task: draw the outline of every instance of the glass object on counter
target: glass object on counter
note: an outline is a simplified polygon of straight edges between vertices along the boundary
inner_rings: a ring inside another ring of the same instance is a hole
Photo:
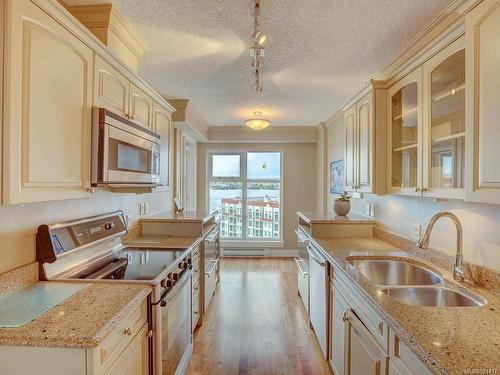
[[[391,100],[392,128],[392,187],[413,187],[417,186],[418,164],[418,109],[418,87],[417,82],[412,82],[402,88],[392,96]]]
[[[445,188],[464,188],[465,142],[465,50],[461,50],[450,56],[432,71],[431,76],[431,162],[430,186]]]

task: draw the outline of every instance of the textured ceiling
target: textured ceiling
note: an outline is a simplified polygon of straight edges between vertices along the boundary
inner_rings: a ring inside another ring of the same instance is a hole
[[[316,125],[330,116],[360,90],[376,71],[386,63],[453,0],[262,0],[262,28],[268,37],[262,75],[263,93],[255,93],[248,49],[251,44],[250,36],[253,24],[253,0],[111,0],[124,17],[131,23],[149,50],[140,63],[139,72],[167,98],[189,98],[211,125],[239,125],[255,110],[260,110],[276,125]],[[96,3],[109,2],[97,0],[66,0],[68,4]]]

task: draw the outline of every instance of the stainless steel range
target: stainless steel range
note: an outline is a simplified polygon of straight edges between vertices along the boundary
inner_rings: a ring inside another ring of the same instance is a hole
[[[37,258],[40,263],[42,277],[47,280],[98,282],[119,282],[148,284],[153,288],[149,301],[150,347],[150,373],[156,375],[167,375],[182,374],[186,371],[192,352],[192,328],[191,313],[192,305],[191,296],[192,270],[190,254],[191,249],[142,249],[125,247],[122,243],[122,237],[128,232],[122,211],[51,225],[41,225],[37,232]]]

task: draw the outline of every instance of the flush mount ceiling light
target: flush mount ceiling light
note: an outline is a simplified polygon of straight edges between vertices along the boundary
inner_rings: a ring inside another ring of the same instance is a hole
[[[262,65],[262,58],[264,55],[264,49],[263,45],[266,41],[267,37],[260,29],[260,9],[261,11],[260,2],[262,0],[255,0],[254,15],[254,29],[252,35],[252,40],[254,41],[254,45],[250,49],[250,54],[252,58],[251,66],[255,73],[255,92],[262,92],[263,90],[262,86],[260,82],[260,72]]]
[[[262,112],[258,111],[254,111],[256,112],[253,112],[254,116],[254,118],[246,120],[245,123],[246,126],[252,129],[254,129],[258,130],[266,128],[270,125],[270,121],[261,117],[262,116]]]

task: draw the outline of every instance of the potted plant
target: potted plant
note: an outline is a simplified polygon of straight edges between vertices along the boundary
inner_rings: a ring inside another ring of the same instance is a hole
[[[351,196],[348,195],[346,191],[344,193],[334,200],[334,212],[339,216],[347,216],[351,208],[350,202]]]

